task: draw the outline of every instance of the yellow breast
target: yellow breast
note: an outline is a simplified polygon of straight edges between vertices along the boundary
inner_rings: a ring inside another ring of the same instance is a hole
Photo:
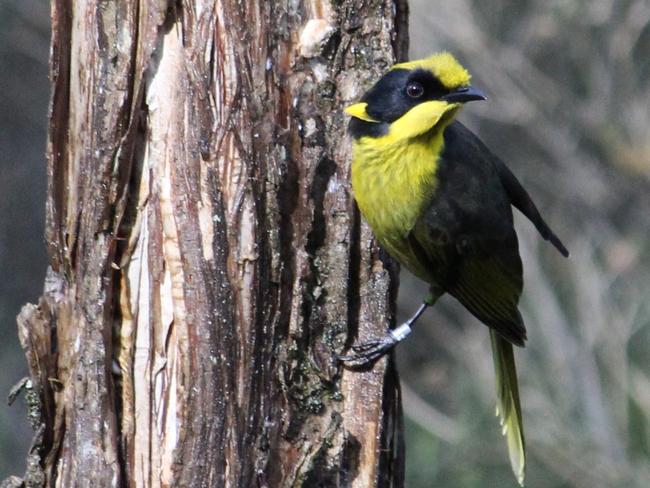
[[[434,137],[425,137],[398,142],[386,141],[381,138],[363,137],[353,142],[352,184],[355,197],[362,213],[382,243],[390,238],[406,238],[424,207],[435,190],[437,161],[442,145],[442,135]]]

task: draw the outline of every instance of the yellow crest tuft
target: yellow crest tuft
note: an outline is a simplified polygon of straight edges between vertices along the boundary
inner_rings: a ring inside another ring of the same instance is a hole
[[[451,89],[469,85],[471,77],[469,73],[456,59],[450,52],[440,52],[423,59],[396,64],[390,69],[404,69],[408,70],[421,69],[428,70],[434,74],[446,88]]]

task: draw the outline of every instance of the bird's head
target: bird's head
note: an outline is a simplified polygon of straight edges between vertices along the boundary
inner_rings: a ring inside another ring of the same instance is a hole
[[[442,128],[452,121],[455,114],[463,103],[474,100],[485,100],[486,96],[479,90],[470,85],[470,74],[449,52],[441,52],[424,59],[396,64],[362,97],[361,101],[346,108],[346,112],[351,115],[350,132],[356,138],[367,136],[376,138],[389,135],[392,140],[404,140],[425,134],[436,128]]]

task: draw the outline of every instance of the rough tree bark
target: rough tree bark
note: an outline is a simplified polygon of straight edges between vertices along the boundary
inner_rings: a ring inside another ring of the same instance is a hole
[[[349,184],[349,146],[345,143],[342,105],[354,99],[381,70],[406,53],[406,6],[404,0],[353,1],[147,0],[114,2],[54,0],[52,6],[51,99],[48,156],[47,242],[51,264],[39,305],[26,305],[19,316],[19,333],[31,369],[31,418],[37,430],[25,482],[34,486],[355,486],[401,486],[403,477],[399,392],[395,374],[385,360],[366,372],[343,371],[333,358],[355,340],[380,333],[391,323],[396,283],[393,267],[381,254],[354,206]]]

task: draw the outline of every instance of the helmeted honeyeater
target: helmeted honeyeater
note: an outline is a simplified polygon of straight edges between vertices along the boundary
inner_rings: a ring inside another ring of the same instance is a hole
[[[523,287],[522,266],[513,222],[512,205],[520,210],[535,226],[544,239],[548,240],[566,257],[568,251],[542,218],[531,198],[510,170],[470,130],[454,119],[463,103],[486,99],[482,92],[471,86],[469,73],[451,54],[443,52],[424,59],[395,65],[355,104],[345,110],[352,117],[348,129],[353,139],[352,186],[358,206],[382,246],[405,267],[430,284],[430,293],[416,313],[407,321],[378,340],[352,347],[354,352],[341,358],[347,365],[358,366],[374,361],[407,336],[418,317],[444,293],[449,293],[489,328],[497,382],[497,408],[507,440],[512,467],[519,482],[523,484],[525,463],[525,447],[516,371],[512,345],[523,346],[527,333],[517,306]]]

